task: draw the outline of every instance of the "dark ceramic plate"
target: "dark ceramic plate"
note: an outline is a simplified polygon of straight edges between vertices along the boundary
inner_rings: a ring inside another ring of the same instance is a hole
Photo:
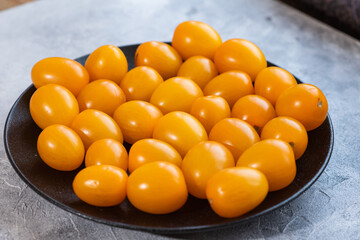
[[[9,114],[5,125],[4,136],[4,142],[6,151],[11,164],[22,179],[26,183],[37,193],[55,205],[84,218],[112,226],[163,233],[178,233],[217,229],[247,221],[276,209],[297,197],[312,185],[324,170],[330,158],[333,145],[333,129],[329,115],[321,126],[315,130],[309,132],[309,143],[306,152],[297,162],[298,171],[295,179],[292,184],[280,191],[269,193],[264,202],[252,211],[238,218],[227,219],[217,216],[211,209],[206,200],[200,200],[190,196],[186,204],[179,210],[173,213],[165,215],[152,215],[144,213],[136,209],[126,200],[117,207],[101,208],[88,205],[77,198],[72,189],[72,182],[76,174],[81,168],[71,172],[62,172],[54,170],[45,165],[39,157],[36,149],[37,138],[41,130],[32,120],[29,110],[29,100],[35,90],[34,86],[29,86],[15,103]],[[134,54],[138,45],[121,47],[128,60],[130,69],[134,67]],[[75,59],[84,65],[87,56]]]

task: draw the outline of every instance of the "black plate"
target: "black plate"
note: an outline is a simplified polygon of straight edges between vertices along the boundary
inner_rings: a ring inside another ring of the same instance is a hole
[[[312,185],[324,170],[330,158],[333,145],[333,129],[329,115],[321,126],[315,130],[309,132],[309,142],[307,150],[297,162],[297,175],[292,184],[282,190],[269,193],[264,202],[252,211],[238,218],[227,219],[217,216],[211,209],[206,200],[200,200],[190,196],[184,207],[173,213],[165,215],[152,215],[144,213],[136,209],[126,200],[118,206],[106,208],[93,207],[79,200],[72,190],[72,182],[76,174],[81,168],[71,172],[62,172],[51,169],[39,158],[36,146],[37,138],[41,131],[33,121],[29,111],[29,100],[35,89],[31,84],[23,93],[14,104],[9,114],[5,125],[4,140],[6,152],[12,165],[23,181],[29,185],[38,194],[57,206],[77,215],[94,221],[113,226],[154,232],[169,233],[178,233],[217,229],[240,223],[259,216],[278,208],[297,197]],[[134,67],[134,54],[138,45],[121,47],[128,60],[130,69]],[[83,56],[75,60],[83,64],[88,56]]]

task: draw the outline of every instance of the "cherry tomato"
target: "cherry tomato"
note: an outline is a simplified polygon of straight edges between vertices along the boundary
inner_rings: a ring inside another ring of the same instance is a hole
[[[214,63],[209,59],[205,57],[199,56],[194,56],[189,58],[180,66],[180,67],[178,71],[177,76],[185,77],[190,79],[194,81],[200,88],[204,88],[207,83],[216,76],[218,75],[218,72],[216,68]]]
[[[225,118],[229,118],[231,114],[229,106],[227,102],[224,98],[218,96],[210,95],[211,96],[200,97],[195,100],[192,105],[190,112],[190,114],[197,118],[201,123],[204,127],[208,134],[211,129],[216,123]]]
[[[184,60],[188,59],[190,57],[199,55],[212,59],[217,48],[221,45],[222,41],[220,35],[211,27],[207,24],[197,21],[186,21],[178,25],[175,30],[172,41],[172,46],[177,50]]]
[[[119,84],[121,80],[128,70],[128,65],[127,60],[121,49],[115,46],[111,45],[105,45],[98,48],[90,54],[85,63],[85,67],[88,71],[90,76],[90,80],[92,81],[100,79],[106,79],[111,80],[118,84]]]
[[[170,162],[180,167],[181,165],[182,159],[179,153],[169,144],[165,142],[155,139],[147,138],[149,139],[143,139],[136,142],[131,146],[129,153],[129,172],[133,172],[137,168],[145,164],[156,161],[161,161]]]
[[[284,91],[279,97],[276,103],[276,112],[278,116],[286,116],[294,118],[302,123],[308,132],[309,131],[315,129],[321,125],[325,120],[327,115],[328,109],[328,105],[327,100],[325,96],[320,89],[313,85],[309,84],[299,84]]]
[[[32,118],[37,125],[42,129],[53,124],[60,124],[64,125],[69,126],[75,117],[79,112],[79,107],[76,99],[72,93],[64,87],[56,84],[48,84],[36,90],[32,96],[29,105],[30,111]]]
[[[156,106],[165,114],[172,111],[180,111],[189,112],[192,104],[196,98],[203,96],[203,92],[197,84],[191,80],[183,77],[175,77],[165,81],[156,88],[151,97],[150,102]]]
[[[57,57],[50,57],[41,60],[35,64],[31,71],[31,75],[32,81],[35,87],[39,88],[47,84],[57,84],[63,86],[73,93],[76,97],[84,86],[89,83],[89,75],[86,69],[79,63],[73,60],[65,58]]]
[[[222,170],[214,174],[209,180],[206,189],[206,194],[211,207],[219,216],[226,218],[238,217],[250,211],[259,205],[265,198],[268,192],[268,183],[265,175],[261,172],[255,169],[244,167],[235,167]]]
[[[251,80],[249,76],[245,73],[240,71],[228,71],[230,72],[223,73],[218,76],[214,78],[205,86],[204,91],[204,95],[214,95],[223,97],[228,103],[232,107],[235,102],[240,98],[246,95],[254,93],[253,85]]]
[[[235,166],[234,158],[229,150],[223,145],[217,142],[211,141],[204,141],[197,144],[190,149],[185,156],[183,160],[181,168],[184,175],[189,193],[197,198],[206,199],[206,185],[210,177],[215,173],[223,169]]]
[[[156,214],[165,214],[173,212],[177,210],[183,206],[187,200],[188,194],[184,177],[180,169],[174,164],[167,162],[152,162],[139,167],[135,171],[130,174],[127,185],[127,196],[132,205],[138,209],[147,213]]]
[[[209,136],[209,140],[220,142],[230,150],[235,160],[236,161],[243,152],[248,148],[260,140],[260,138],[258,134],[252,126],[246,122],[242,120],[235,118],[227,118],[220,121],[216,124],[214,126],[210,132]]]
[[[248,95],[239,99],[234,105],[232,109],[232,117],[238,118],[247,122],[254,127],[256,131],[261,131],[265,124],[276,116],[275,110],[271,103],[265,98],[261,96],[257,95]]]
[[[80,199],[88,204],[99,207],[109,207],[117,205],[121,203],[125,199],[126,195],[126,188],[128,177],[124,170],[115,166],[107,165],[95,165],[82,169],[75,177],[73,183],[73,189],[75,193]]]
[[[282,189],[289,185],[294,179],[296,174],[296,166],[295,162],[294,153],[291,146],[287,143],[281,140],[273,139],[266,139],[268,140],[263,140],[255,144],[246,150],[240,157],[237,162],[236,167],[249,167],[254,168],[262,172],[266,177],[268,181],[269,185],[269,191],[274,191]]]
[[[258,73],[263,69],[267,67],[267,62],[264,55],[260,49],[253,43],[247,40],[241,39],[230,39],[223,43],[216,51],[214,57],[214,61],[217,68],[220,73],[233,70],[238,70],[246,72],[251,78],[254,81]]]
[[[269,67],[260,71],[255,80],[254,86],[255,94],[265,97],[274,107],[278,98],[283,91],[292,86],[297,85],[296,79],[289,72],[284,69],[277,67]]]
[[[125,95],[121,88],[114,82],[109,80],[101,79],[102,80],[97,80],[90,83],[82,89],[80,93],[77,98],[79,105],[81,111],[88,109],[94,109],[102,111],[107,114],[111,116],[117,107],[126,101]]]
[[[179,111],[175,111],[167,114],[162,117],[158,122],[154,129],[153,138],[161,140],[166,142],[173,146],[180,154],[183,157],[191,147],[202,141],[209,139],[204,128],[198,120],[189,114],[184,112]]]
[[[126,142],[132,144],[141,139],[148,138],[152,136],[153,132],[155,126],[158,121],[163,115],[159,109],[153,105],[144,101],[134,100],[125,103],[119,106],[114,113],[113,118],[118,124],[122,130],[123,135]]]
[[[45,128],[40,134],[37,141],[37,149],[41,159],[49,166],[57,170],[64,171],[71,171],[77,169],[82,163],[84,158],[85,152],[84,146],[78,134],[68,127],[63,125],[55,124]]]
[[[87,109],[82,112],[76,116],[71,124],[71,128],[78,133],[83,142],[86,149],[94,142],[101,139],[107,138],[111,138],[116,140],[122,143],[123,141],[123,136],[121,131],[118,125],[111,117],[104,113],[100,111],[92,109]]]
[[[126,171],[128,164],[128,155],[127,151],[123,145],[118,141],[114,139],[108,139],[104,139],[98,140],[91,144],[86,153],[85,158],[85,166],[88,167],[94,165],[110,165],[118,167]]]
[[[135,55],[135,66],[148,66],[154,68],[162,77],[165,80],[172,77],[175,77],[180,66],[182,62],[181,58],[177,51],[171,46],[165,43],[155,41],[146,42],[141,44],[137,49]]]
[[[127,100],[141,100],[149,102],[152,94],[156,87],[160,85],[163,81],[163,79],[159,73],[154,69],[150,67],[144,66],[139,66],[141,67],[136,67],[129,71],[123,78],[120,84],[120,86],[124,92]]]

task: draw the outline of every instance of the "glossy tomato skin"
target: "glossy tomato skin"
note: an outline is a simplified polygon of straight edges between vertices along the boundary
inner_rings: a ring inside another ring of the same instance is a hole
[[[328,109],[328,105],[327,100],[325,96],[320,89],[313,85],[309,84],[299,84],[289,88],[282,93],[277,100],[275,109],[278,116],[286,116],[294,118],[302,123],[308,132],[315,129],[321,125],[325,120],[327,115]]]
[[[121,49],[115,46],[111,45],[105,45],[98,48],[90,54],[85,63],[85,67],[90,75],[90,80],[92,81],[100,79],[106,79],[111,80],[118,84],[119,84],[121,80],[128,70],[128,65],[127,60]]]
[[[138,209],[147,213],[156,214],[165,214],[173,212],[177,210],[183,206],[187,200],[188,194],[184,177],[180,169],[174,164],[167,162],[151,162],[138,168],[130,174],[127,185],[127,196],[132,205]]]
[[[221,143],[229,149],[232,153],[236,162],[242,153],[251,146],[261,139],[256,131],[251,125],[244,121],[236,118],[227,118],[220,121],[216,124],[214,126],[210,132],[209,136],[209,140],[216,141]]]
[[[151,137],[155,126],[159,120],[163,115],[159,109],[153,105],[147,102],[138,100],[134,100],[125,103],[119,106],[115,111],[113,117],[118,124],[123,133],[124,139],[128,143],[132,144],[139,140]]]
[[[30,100],[29,108],[32,118],[39,127],[43,129],[53,124],[60,124],[70,126],[71,122],[79,112],[79,107],[76,99],[72,93],[64,87],[56,84],[48,84],[42,87],[41,87],[35,91]]]
[[[203,89],[208,82],[212,79],[218,75],[218,72],[215,65],[211,59],[201,56],[194,56],[189,58],[180,66],[180,67],[178,71],[177,76],[184,77],[188,78],[194,81],[199,87]]]
[[[181,58],[177,51],[171,46],[165,43],[154,41],[146,42],[141,44],[137,49],[135,55],[135,67],[142,66],[146,66],[154,68],[162,77],[165,80],[176,76],[178,70],[182,62]]]
[[[254,81],[258,73],[263,69],[267,67],[267,62],[264,55],[260,49],[253,43],[247,40],[243,39],[230,39],[223,43],[216,51],[214,57],[214,61],[217,68],[220,73],[228,71],[237,70],[243,71],[247,73],[253,81]]]
[[[128,177],[124,170],[115,166],[107,165],[95,165],[82,169],[75,177],[73,183],[73,189],[75,193],[80,199],[88,204],[99,207],[109,207],[117,205],[121,203],[125,199],[126,195],[126,188]]]
[[[158,139],[146,138],[148,139],[143,139],[136,142],[131,146],[129,153],[129,173],[133,172],[137,168],[143,165],[151,162],[158,161],[169,162],[174,164],[179,167],[181,167],[182,158],[178,152],[169,144],[163,141],[157,140]]]
[[[78,103],[79,103],[80,111],[87,109],[95,109],[103,112],[111,116],[114,112],[117,107],[126,101],[125,93],[121,89],[114,81],[103,79],[93,81],[84,87],[77,97]]]
[[[220,35],[211,27],[207,24],[197,21],[185,21],[178,25],[175,29],[172,41],[172,46],[177,50],[184,60],[185,60],[193,56],[203,56],[212,59],[217,48],[221,45],[222,41]]]
[[[217,172],[223,169],[228,168],[236,166],[235,165],[234,159],[230,151],[223,145],[217,142],[213,141],[203,141],[194,146],[188,151],[183,160],[181,167],[183,173],[186,181],[188,190],[190,194],[198,198],[202,199],[206,199],[206,185],[210,177]]]
[[[208,182],[206,190],[206,194],[211,207],[219,216],[226,218],[231,218],[238,217],[250,211],[259,205],[265,198],[268,192],[268,183],[264,174],[255,169],[244,167],[235,167],[222,170],[213,175]]]
[[[190,114],[199,120],[204,127],[208,134],[213,126],[222,119],[229,118],[231,114],[230,108],[226,100],[219,96],[211,95],[197,98],[193,103],[191,107]]]
[[[274,107],[278,98],[283,91],[292,86],[298,85],[294,76],[284,69],[277,67],[267,67],[259,72],[255,80],[254,87],[256,95],[264,96]]]
[[[208,140],[208,137],[206,131],[199,121],[195,118],[189,114],[184,112],[179,111],[175,111],[167,114],[162,117],[158,122],[154,129],[153,138],[161,140],[168,143],[176,149],[183,158],[188,150],[192,147],[198,143],[202,141]]]
[[[71,171],[77,169],[82,163],[84,158],[85,152],[84,146],[81,139],[78,134],[68,127],[64,125],[55,124],[45,128],[40,134],[37,141],[37,148],[40,158],[49,166],[54,169],[61,171]]]
[[[85,86],[89,83],[89,75],[86,69],[79,63],[71,59],[64,58],[60,57],[50,57],[41,60],[35,64],[31,71],[31,75],[32,81],[35,87],[39,88],[47,84],[57,84],[62,86],[66,88],[74,94],[76,97],[81,90]]]
[[[284,188],[288,186],[294,180],[296,173],[296,166],[294,154],[292,147],[287,143],[281,140],[273,139],[267,139],[259,142],[255,144],[246,150],[240,157],[237,162],[236,167],[247,167],[254,168],[262,172],[266,177],[268,181],[269,185],[269,191],[276,191]]]
[[[71,124],[71,128],[79,135],[83,142],[86,149],[94,142],[101,139],[107,138],[111,138],[116,140],[122,143],[123,141],[123,136],[121,131],[117,123],[108,115],[100,111],[92,109],[87,109],[80,113],[76,116]]]
[[[127,73],[126,73],[121,82],[120,86],[124,92],[128,101],[133,100],[141,100],[149,102],[152,94],[155,89],[163,82],[163,79],[159,73],[154,69],[150,67],[146,66],[140,66],[134,68]]]
[[[290,144],[294,151],[295,157],[296,160],[300,158],[306,150],[308,143],[308,137],[307,132],[304,126],[297,120],[290,117],[276,117],[268,122],[264,127],[261,133],[261,140],[270,139],[277,139],[282,140]]]
[[[205,95],[214,95],[223,97],[228,103],[232,107],[236,101],[240,98],[249,94],[253,94],[254,92],[253,85],[249,75],[241,71],[230,71],[221,74],[211,80],[205,87],[203,91]]]
[[[189,79],[182,77],[175,77],[165,81],[156,88],[151,97],[150,102],[156,106],[165,114],[174,111],[179,111],[190,112],[191,106],[195,99],[204,95],[201,89],[196,83]]]
[[[128,155],[127,151],[123,145],[118,141],[114,139],[108,138],[104,139],[98,140],[91,144],[86,152],[85,159],[85,166],[88,167],[94,165],[110,165],[118,167],[126,171],[128,166]]]

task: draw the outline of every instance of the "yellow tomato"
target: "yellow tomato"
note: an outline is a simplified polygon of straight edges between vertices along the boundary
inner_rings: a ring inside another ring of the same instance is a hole
[[[121,129],[124,137],[124,140],[129,143],[132,144],[141,139],[148,138],[152,136],[153,132],[155,126],[158,121],[163,115],[159,109],[153,105],[144,101],[134,100],[125,103],[121,105],[115,110],[113,118],[117,122]]]
[[[91,144],[86,153],[85,158],[85,166],[88,167],[94,165],[110,165],[118,167],[126,171],[128,164],[128,155],[127,151],[123,145],[118,141],[114,139],[108,139],[104,139],[98,140]]]
[[[115,46],[111,45],[105,45],[98,48],[90,54],[85,63],[85,67],[88,71],[90,76],[90,80],[92,81],[100,79],[106,79],[111,80],[118,84],[119,84],[121,80],[128,70],[128,65],[127,60],[121,49]]]
[[[35,91],[31,98],[29,107],[32,118],[39,127],[43,129],[53,124],[60,124],[64,125],[69,126],[75,117],[79,112],[79,107],[76,99],[72,93],[64,87],[56,84],[48,84],[42,87],[41,87]]]
[[[191,147],[202,141],[209,139],[204,128],[198,120],[189,114],[184,112],[179,111],[175,111],[167,114],[162,117],[158,122],[154,129],[153,138],[161,140],[166,142],[173,146],[180,154],[183,157]]]
[[[182,159],[179,153],[169,144],[165,142],[155,139],[147,138],[149,139],[143,139],[136,142],[131,146],[129,153],[129,172],[133,172],[137,168],[145,164],[156,161],[161,161],[170,162],[180,167],[181,165]]]
[[[128,177],[126,173],[123,169],[114,166],[108,165],[95,165],[82,169],[75,177],[73,183],[73,189],[75,193],[80,199],[88,204],[99,207],[109,207],[117,205],[121,203],[125,199],[126,195],[126,188]]]
[[[76,97],[81,90],[89,81],[89,75],[86,69],[79,63],[73,60],[65,58],[57,57],[50,57],[41,60],[35,64],[31,71],[31,75],[32,81],[35,87],[39,88],[47,84],[57,84],[63,86],[73,93]]]
[[[229,150],[223,145],[217,142],[211,141],[203,141],[192,147],[187,153],[184,158],[181,166],[186,182],[189,193],[197,198],[206,199],[206,185],[210,177],[215,173],[223,169],[235,166],[234,158]]]
[[[37,148],[40,158],[49,166],[57,170],[64,171],[71,171],[77,169],[82,163],[84,158],[85,152],[84,146],[79,136],[73,130],[66,126],[57,124],[55,124],[45,128],[40,134],[37,141]]]
[[[200,87],[196,83],[189,79],[182,77],[175,77],[165,81],[158,86],[153,93],[151,97],[150,102],[156,106],[165,114],[169,112],[176,111],[180,111],[189,112],[192,104],[196,98],[204,96]]]
[[[132,205],[138,209],[147,213],[156,214],[165,214],[173,212],[177,210],[183,206],[187,200],[188,194],[184,177],[180,169],[174,164],[167,162],[154,162],[143,165],[130,174],[127,185],[127,196]]]

